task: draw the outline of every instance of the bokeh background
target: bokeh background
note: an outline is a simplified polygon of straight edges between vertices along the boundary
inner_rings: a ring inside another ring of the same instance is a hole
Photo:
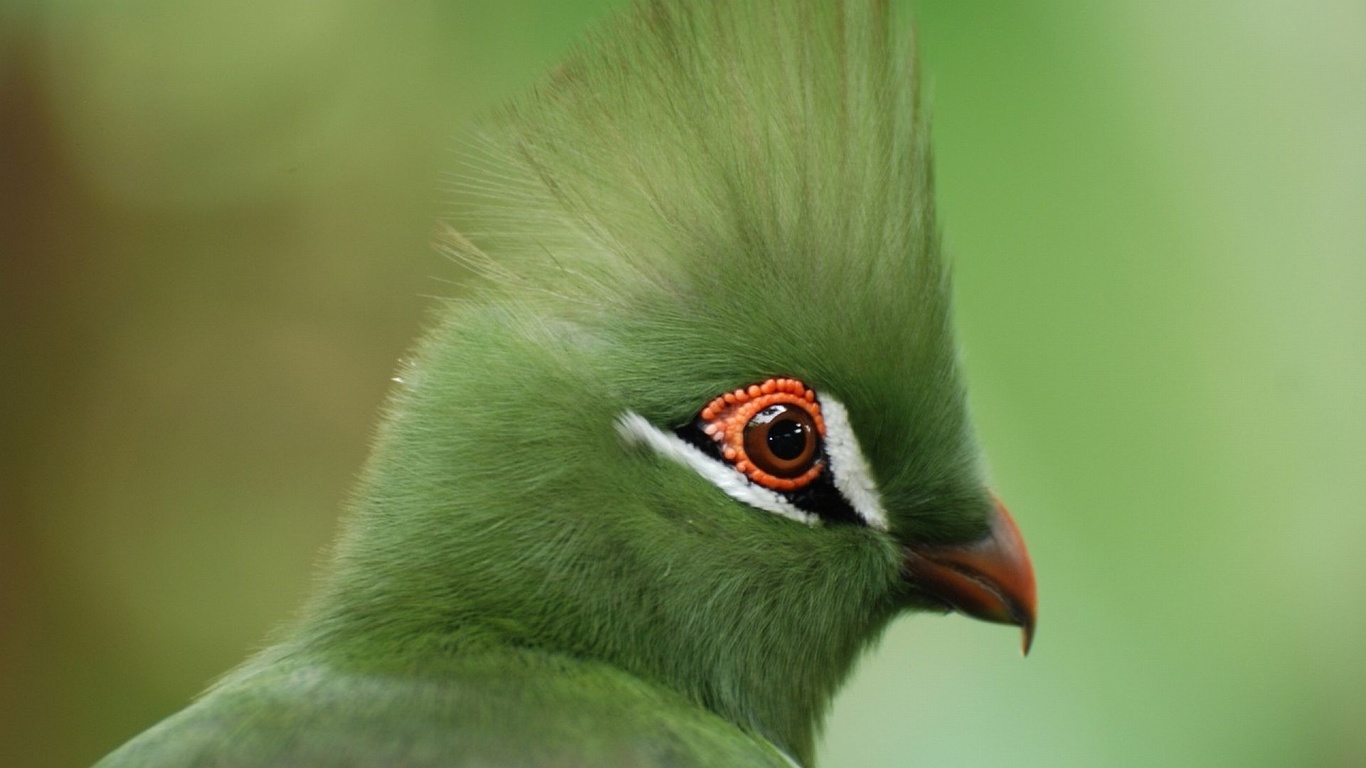
[[[952,617],[899,621],[838,700],[821,753],[824,766],[1366,766],[1366,5],[1356,0],[913,1],[934,112],[942,216],[956,264],[959,317],[977,421],[1001,492],[1026,532],[1039,573],[1042,617],[1034,654],[1022,662],[1013,632]],[[9,0],[0,5],[0,711],[0,766],[82,766],[175,709],[249,652],[300,603],[366,450],[390,376],[436,297],[458,294],[460,272],[430,248],[461,126],[524,88],[614,2],[303,0],[95,3]]]

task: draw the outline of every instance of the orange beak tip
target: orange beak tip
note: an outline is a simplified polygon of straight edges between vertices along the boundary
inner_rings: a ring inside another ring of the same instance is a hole
[[[1036,588],[1032,564],[1019,529],[1004,506],[996,500],[987,535],[965,545],[945,546],[907,546],[904,551],[903,571],[905,578],[923,593],[965,615],[991,622],[1017,625],[1022,629],[1022,653],[1027,656],[1031,648],[1035,631],[1037,608]]]

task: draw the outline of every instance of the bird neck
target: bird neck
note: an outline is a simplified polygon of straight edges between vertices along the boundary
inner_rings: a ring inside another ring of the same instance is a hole
[[[459,681],[463,664],[499,655],[551,655],[576,663],[606,665],[703,707],[745,731],[763,738],[805,766],[813,763],[815,735],[838,686],[844,681],[861,651],[878,635],[894,613],[885,610],[868,624],[865,606],[843,611],[790,604],[790,598],[762,594],[766,575],[758,574],[754,584],[732,584],[733,592],[712,592],[712,600],[736,599],[736,605],[715,606],[716,613],[669,608],[688,589],[647,590],[634,580],[630,589],[621,589],[620,572],[597,572],[585,562],[571,592],[562,592],[565,580],[548,573],[538,579],[541,589],[490,590],[499,573],[448,573],[445,579],[431,577],[437,569],[450,569],[450,558],[435,563],[412,563],[377,580],[371,567],[340,569],[326,585],[289,643],[296,652],[353,670]],[[613,585],[619,594],[604,602],[583,604],[582,591],[605,595]],[[647,579],[668,584],[669,574],[659,572]],[[576,606],[573,610],[547,611],[546,605]]]

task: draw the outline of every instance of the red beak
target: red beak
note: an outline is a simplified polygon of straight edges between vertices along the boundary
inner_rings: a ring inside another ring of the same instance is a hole
[[[963,614],[987,621],[1020,626],[1023,632],[1023,649],[1026,656],[1031,646],[1036,620],[1036,591],[1033,570],[1023,539],[1015,523],[1003,505],[993,497],[995,504],[987,536],[966,545],[946,546],[905,546],[904,575],[918,589]]]

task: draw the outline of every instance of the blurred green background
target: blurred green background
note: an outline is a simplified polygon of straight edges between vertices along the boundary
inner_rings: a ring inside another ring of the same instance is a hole
[[[839,698],[821,751],[824,766],[1366,766],[1366,22],[1366,3],[1274,0],[958,2],[914,1],[934,115],[943,224],[956,261],[958,313],[978,423],[999,490],[1027,534],[1041,581],[1041,624],[1033,656],[1019,660],[1013,631],[950,617],[901,620]],[[462,124],[522,90],[612,3],[334,0],[80,3],[7,1],[0,9],[0,766],[82,766],[175,709],[253,649],[300,603],[361,461],[391,374],[436,296],[458,293],[458,272],[427,245],[449,196],[442,188]]]

